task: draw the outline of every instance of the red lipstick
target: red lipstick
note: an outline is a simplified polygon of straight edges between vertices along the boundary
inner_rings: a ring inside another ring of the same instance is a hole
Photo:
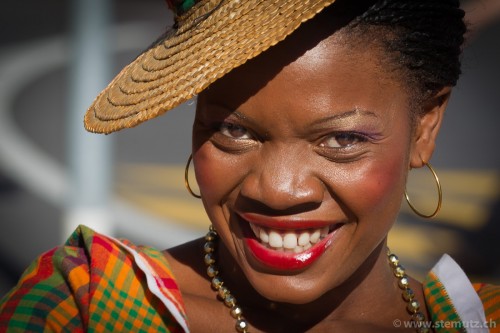
[[[239,216],[240,223],[245,239],[245,243],[251,255],[260,263],[270,268],[278,270],[298,270],[303,269],[312,264],[321,256],[332,243],[335,232],[342,224],[335,224],[335,229],[327,234],[322,240],[315,244],[311,248],[299,253],[287,252],[275,250],[262,245],[253,232],[250,227],[249,221],[258,225],[274,229],[285,230],[296,230],[316,228],[320,228],[326,226],[331,226],[331,223],[327,223],[323,221],[307,221],[303,220],[291,221],[278,221],[270,219],[261,219],[249,214],[242,214],[245,218]]]

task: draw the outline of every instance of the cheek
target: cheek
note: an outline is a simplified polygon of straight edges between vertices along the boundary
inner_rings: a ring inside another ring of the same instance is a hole
[[[219,192],[218,187],[220,184],[218,180],[218,174],[221,168],[215,161],[215,159],[211,158],[211,155],[204,145],[199,148],[197,152],[193,154],[193,161],[195,169],[196,179],[199,186],[202,194],[202,198],[205,200],[212,197],[214,193]]]
[[[242,178],[241,173],[243,171],[240,164],[236,165],[233,157],[227,154],[223,154],[209,143],[204,143],[193,155],[193,162],[195,167],[196,177],[202,196],[204,203],[209,206],[218,205],[225,201],[232,191],[238,184],[238,180]]]
[[[407,169],[404,159],[399,156],[386,156],[386,158],[368,164],[361,168],[355,173],[346,171],[345,177],[350,180],[346,184],[345,191],[344,202],[355,216],[361,220],[367,217],[372,221],[375,220],[387,223],[392,223],[395,219],[398,213],[403,196]]]

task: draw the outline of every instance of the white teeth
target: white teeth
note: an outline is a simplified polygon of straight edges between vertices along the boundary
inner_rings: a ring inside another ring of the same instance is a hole
[[[314,244],[318,242],[320,238],[321,234],[321,231],[317,229],[310,235],[310,243]]]
[[[280,234],[275,231],[270,231],[269,234],[269,245],[272,247],[277,248],[281,248],[283,245],[283,239]]]
[[[296,253],[300,253],[307,250],[322,239],[327,236],[330,230],[328,226],[316,229],[303,230],[299,232],[267,229],[250,223],[251,229],[262,244],[277,251]]]
[[[302,246],[298,246],[293,249],[294,251],[292,252],[296,253],[300,253],[304,251],[304,248]]]
[[[298,238],[298,245],[303,246],[304,246],[310,243],[310,236],[308,232],[304,232],[300,234]]]
[[[258,234],[260,239],[263,243],[269,243],[269,235],[267,233],[264,229],[260,229],[260,233]]]
[[[284,235],[283,240],[283,247],[287,249],[293,249],[297,247],[297,237],[295,233],[288,233]]]
[[[259,236],[259,229],[261,229],[257,226],[253,224],[250,224],[250,226],[252,230],[256,236]]]

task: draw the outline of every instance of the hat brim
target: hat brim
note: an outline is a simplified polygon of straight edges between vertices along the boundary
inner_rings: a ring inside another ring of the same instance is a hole
[[[190,99],[233,69],[243,64],[284,39],[304,23],[336,0],[313,1],[309,0],[255,0],[251,1],[235,0],[218,1],[208,0],[199,2],[190,10],[179,18],[179,28],[172,34],[142,54],[134,61],[124,68],[100,94],[89,108],[84,119],[85,128],[91,132],[108,134],[122,129],[136,126],[143,122],[156,117]]]

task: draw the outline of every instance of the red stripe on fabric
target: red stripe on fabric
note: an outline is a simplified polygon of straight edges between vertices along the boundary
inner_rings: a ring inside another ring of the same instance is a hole
[[[111,242],[107,239],[103,237],[98,237],[100,236],[95,235],[92,240],[92,244],[98,244],[105,248],[107,251],[112,252],[113,247],[114,243]]]
[[[177,284],[175,280],[171,278],[157,278],[157,280],[160,280],[162,286],[170,290],[178,290],[178,288]]]

